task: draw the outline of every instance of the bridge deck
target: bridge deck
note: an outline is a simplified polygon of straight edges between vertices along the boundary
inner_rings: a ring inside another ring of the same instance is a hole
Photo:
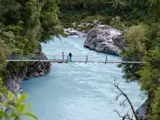
[[[132,64],[130,63],[135,64],[139,64],[143,62],[131,61],[100,61],[96,60],[98,61],[94,60],[87,60],[89,61],[81,60],[73,60],[70,62],[75,63],[122,63],[127,64],[125,63]],[[60,63],[67,63],[71,61],[63,60],[55,60],[49,59],[47,60],[5,60],[8,62],[45,62]]]
[[[45,62],[60,63],[66,63],[70,62],[75,63],[117,63],[132,64],[140,64],[145,62],[134,61],[130,61],[116,60],[107,60],[107,56],[106,55],[104,60],[99,60],[98,57],[94,57],[90,56],[91,57],[85,56],[76,56],[72,57],[72,61],[69,61],[68,56],[64,56],[64,58],[61,56],[54,55],[54,57],[53,57],[54,59],[47,59],[47,57],[43,56],[11,56],[7,57],[7,60],[5,61],[10,62],[39,62],[37,61]]]

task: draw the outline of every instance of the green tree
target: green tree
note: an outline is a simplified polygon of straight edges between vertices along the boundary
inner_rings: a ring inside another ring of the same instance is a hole
[[[40,20],[42,27],[42,35],[40,40],[41,42],[45,42],[49,39],[54,35],[56,35],[57,36],[60,32],[62,35],[63,29],[63,28],[60,24],[60,22],[58,18],[59,11],[57,5],[56,7],[56,3],[55,0],[46,0],[43,4],[41,13]]]
[[[154,120],[158,120],[160,117],[160,87],[158,87],[155,93],[155,98],[154,96],[153,100],[151,104],[151,107],[150,112],[148,116],[148,119]]]
[[[160,49],[159,47],[155,47],[155,49],[149,51],[145,57],[142,60],[146,62],[138,73],[140,74],[140,81],[142,88],[143,89],[147,91],[148,97],[148,102],[149,100],[148,107],[148,115],[149,119],[154,120],[155,120],[160,117],[159,110],[158,108],[160,107],[159,99],[159,95],[158,95],[160,91],[159,92],[160,81],[159,83],[160,77]]]
[[[121,56],[124,60],[133,61],[140,61],[144,55],[145,55],[147,51],[146,48],[146,44],[148,40],[147,35],[148,31],[148,27],[145,25],[141,24],[139,25],[130,27],[127,31],[124,32],[125,46],[123,50],[122,51]],[[122,64],[123,67],[122,68],[126,78],[131,80],[135,80],[139,77],[136,72],[137,71],[140,69],[140,65],[136,64]]]
[[[151,8],[150,9],[151,13],[154,18],[154,19],[156,22],[159,21],[160,15],[160,11],[159,13],[160,9],[160,6],[159,8],[160,4],[160,1],[158,0],[149,0]]]
[[[31,119],[34,120],[38,120],[38,118],[34,115],[28,111],[31,106],[28,104],[24,103],[24,99],[25,101],[27,97],[27,94],[23,93],[24,94],[18,95],[14,94],[7,90],[7,89],[3,84],[2,80],[0,78],[0,119],[3,120],[22,120],[22,118],[26,117]]]

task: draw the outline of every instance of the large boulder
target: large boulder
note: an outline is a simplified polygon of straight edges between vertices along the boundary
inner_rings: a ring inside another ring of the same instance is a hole
[[[87,35],[87,39],[85,40],[84,47],[86,47],[92,50],[94,50],[98,52],[101,52],[110,54],[119,55],[124,43],[123,41],[122,32],[119,30],[118,30],[106,25],[98,25],[96,26],[89,31]]]

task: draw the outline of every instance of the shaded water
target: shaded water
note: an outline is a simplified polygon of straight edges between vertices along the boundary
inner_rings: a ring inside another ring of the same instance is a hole
[[[120,94],[110,82],[113,82],[115,77],[116,77],[118,85],[128,94],[134,105],[136,109],[144,102],[144,98],[141,93],[139,86],[135,83],[127,84],[122,77],[121,69],[117,68],[117,64],[109,64],[87,63],[89,64],[81,63],[69,63],[67,64],[63,63],[59,64],[55,62],[52,66],[51,72],[47,75],[43,77],[33,78],[28,81],[23,81],[23,90],[29,94],[28,102],[32,104],[33,109],[33,113],[37,115],[40,120],[121,120],[117,114],[112,110],[117,109],[121,114],[125,113],[129,111],[129,107],[127,106],[122,107],[119,105],[120,101],[115,101],[116,96]],[[83,43],[85,38],[77,38],[69,37],[67,38],[62,38],[62,40],[58,40],[52,41],[46,44],[42,44],[43,50],[49,58],[53,58],[53,55],[61,55],[62,50],[66,54],[72,52],[73,56],[83,56],[87,55],[97,57],[96,59],[105,60],[105,55],[83,48]],[[109,55],[108,58],[110,60],[119,60],[120,58],[115,56]],[[122,100],[124,98],[119,98]]]

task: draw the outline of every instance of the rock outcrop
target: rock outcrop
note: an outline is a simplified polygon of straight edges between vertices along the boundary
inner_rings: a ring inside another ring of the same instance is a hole
[[[85,40],[84,47],[90,48],[88,49],[94,50],[98,52],[101,52],[110,54],[119,55],[121,50],[123,46],[123,41],[122,32],[116,29],[109,27],[111,26],[103,25],[97,25],[88,32],[86,42]]]
[[[93,20],[95,21],[84,23],[75,23],[77,22],[72,23],[71,27],[73,28],[68,28],[64,29],[64,31],[65,35],[69,36],[80,37],[87,37],[87,35],[88,31],[98,24],[100,24],[102,23],[98,20]]]
[[[82,37],[85,37],[86,36],[85,32],[81,32],[77,30],[76,30],[73,28],[68,28],[64,30],[64,33],[68,36]]]
[[[36,77],[45,75],[45,74],[50,72],[51,67],[51,63],[49,62],[31,62],[26,65],[22,65],[24,66],[20,68],[10,68],[9,66],[7,72],[6,77],[5,84],[8,89],[14,93],[17,92],[15,91],[21,92],[22,89],[21,84],[23,80],[27,80],[32,77]],[[47,58],[41,51],[41,45],[35,54],[40,55],[47,59]],[[12,63],[8,63],[12,65],[14,64]]]

